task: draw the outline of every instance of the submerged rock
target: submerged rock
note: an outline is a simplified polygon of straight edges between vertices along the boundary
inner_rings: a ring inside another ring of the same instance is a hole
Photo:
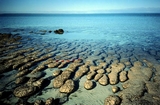
[[[64,71],[63,71],[61,75],[57,76],[53,81],[53,87],[56,88],[60,88],[69,77],[70,77],[71,73],[70,71],[66,70]]]
[[[60,92],[65,93],[70,93],[74,90],[75,84],[74,86],[74,81],[70,79],[71,80],[68,80],[64,83],[65,84],[60,87]]]
[[[54,98],[50,97],[52,98],[48,98],[45,103],[45,105],[55,105],[54,100]]]
[[[119,79],[121,82],[125,82],[128,78],[127,77],[127,71],[123,71],[122,72],[121,71],[119,75]]]
[[[36,92],[37,88],[34,86],[23,85],[18,87],[13,91],[15,92],[13,92],[15,96],[20,98],[30,96]]]
[[[94,78],[95,81],[97,81],[104,75],[102,74],[96,74]]]
[[[112,92],[115,93],[119,91],[119,87],[116,86],[112,86]]]
[[[93,82],[94,81],[88,80],[86,82],[85,80],[84,87],[84,88],[88,90],[92,89],[94,85]]]
[[[53,71],[53,76],[55,77],[59,75],[59,74],[63,71],[58,69]]]
[[[105,99],[104,104],[105,105],[120,105],[121,101],[119,97],[115,95],[111,95]]]
[[[118,82],[118,74],[117,73],[112,71],[112,72],[108,74],[109,80],[111,85],[117,84]]]
[[[98,80],[99,84],[100,84],[104,86],[108,84],[109,83],[108,80],[108,76],[106,74],[102,74],[104,75]]]

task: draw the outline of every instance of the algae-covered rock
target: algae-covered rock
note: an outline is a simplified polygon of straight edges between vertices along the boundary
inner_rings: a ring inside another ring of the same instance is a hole
[[[89,80],[93,79],[96,74],[96,73],[97,72],[93,71],[88,74],[87,75],[87,79]]]
[[[94,78],[95,81],[97,81],[104,75],[102,74],[96,74]]]
[[[119,87],[116,86],[112,86],[112,92],[115,93],[119,91]]]
[[[61,86],[59,91],[63,93],[70,93],[74,90],[75,84],[74,86],[74,81],[70,79],[68,80]]]
[[[112,70],[112,72],[108,74],[110,84],[112,84],[113,85],[118,83],[118,76],[117,72],[113,72]]]
[[[107,75],[106,74],[102,74],[104,75],[98,80],[99,84],[103,85],[104,86],[108,84],[109,82],[108,83],[109,80]]]
[[[119,79],[121,82],[125,82],[128,78],[127,77],[127,71],[123,71],[122,72],[121,71],[119,75]]]
[[[62,75],[60,75],[55,78],[54,77],[53,83],[53,87],[58,88],[60,88],[64,83],[70,76],[71,75],[71,71],[65,70],[60,74]]]
[[[45,103],[45,105],[55,105],[54,100],[55,99],[51,97],[47,99]]]
[[[84,87],[84,88],[88,90],[92,89],[94,85],[93,81],[89,80],[87,80],[86,82],[85,80]]]
[[[59,74],[63,71],[58,69],[53,71],[53,76],[55,77],[59,75]]]
[[[107,97],[104,102],[104,105],[120,105],[121,101],[121,100],[118,96],[114,95],[111,95]]]
[[[23,85],[18,87],[13,91],[15,92],[13,92],[15,96],[20,98],[29,96],[33,95],[36,91],[37,88],[34,86]]]

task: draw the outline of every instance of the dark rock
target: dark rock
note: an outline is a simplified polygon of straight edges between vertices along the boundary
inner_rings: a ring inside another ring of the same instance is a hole
[[[54,33],[57,34],[63,34],[64,32],[64,30],[62,29],[57,29],[59,30],[55,30]]]
[[[52,30],[48,31],[50,33],[53,31],[50,31]]]

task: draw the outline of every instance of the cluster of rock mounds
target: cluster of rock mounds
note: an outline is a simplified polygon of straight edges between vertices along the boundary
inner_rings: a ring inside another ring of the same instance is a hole
[[[49,30],[40,30],[37,32],[31,31],[28,33],[32,34],[32,33],[36,34],[45,35],[46,33],[50,33],[54,32],[56,34],[63,34],[64,32],[64,30],[62,29],[58,29],[53,31],[51,30],[47,31]]]

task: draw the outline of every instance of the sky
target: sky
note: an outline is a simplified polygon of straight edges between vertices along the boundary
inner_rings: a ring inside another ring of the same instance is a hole
[[[158,13],[156,12],[160,13],[160,0],[0,0],[0,13]]]

